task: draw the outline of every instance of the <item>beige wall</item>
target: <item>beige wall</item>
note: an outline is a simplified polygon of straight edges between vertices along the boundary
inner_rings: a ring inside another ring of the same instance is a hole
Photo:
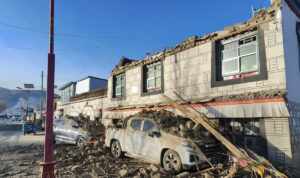
[[[167,56],[163,62],[164,72],[164,93],[172,98],[176,99],[176,97],[173,93],[174,90],[186,99],[202,98],[208,96],[216,96],[237,94],[241,94],[247,92],[254,92],[262,90],[279,89],[286,89],[285,68],[283,49],[281,23],[276,21],[276,20],[259,26],[263,30],[267,63],[268,76],[268,80],[257,81],[245,83],[211,88],[211,72],[212,50],[212,42],[209,42],[170,56]],[[117,101],[112,101],[112,76],[110,76],[108,83],[108,101],[107,106],[112,107],[145,104],[155,103],[163,101],[159,94],[148,96],[141,96],[141,73],[142,67],[139,66],[125,72],[126,78],[126,99]]]
[[[267,119],[262,119],[260,120],[261,130],[261,134],[267,141],[267,146],[268,158],[272,163],[280,165],[284,164],[290,166],[292,165],[292,156],[290,140],[289,119],[290,118],[269,118]]]
[[[102,116],[102,111],[104,110],[104,106],[106,102],[107,98],[99,97],[95,98],[94,98],[77,101],[66,103],[68,104],[64,104],[58,103],[57,110],[56,108],[55,115],[57,117],[61,117],[61,115],[60,114],[72,116],[77,116],[81,113],[85,115],[85,116],[89,116],[91,120],[93,120]],[[63,110],[63,113],[60,112],[60,110]]]

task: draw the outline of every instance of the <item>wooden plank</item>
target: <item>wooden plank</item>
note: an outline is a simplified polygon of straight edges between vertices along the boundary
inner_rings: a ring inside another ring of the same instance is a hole
[[[202,113],[201,112],[200,117],[198,117],[193,113],[177,103],[164,94],[161,94],[161,96],[165,99],[166,103],[171,105],[173,106],[184,114],[194,122],[200,124],[209,132],[218,140],[235,156],[240,159],[245,159],[248,157],[236,147],[222,135],[216,130],[212,127],[205,121],[208,118]]]

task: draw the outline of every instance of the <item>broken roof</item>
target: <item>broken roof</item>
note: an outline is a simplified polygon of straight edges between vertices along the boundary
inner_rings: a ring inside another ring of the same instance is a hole
[[[249,20],[245,21],[241,23],[238,23],[232,26],[226,27],[223,30],[211,33],[211,34],[204,35],[200,37],[196,36],[193,36],[184,40],[183,42],[171,48],[171,49],[160,52],[153,56],[145,58],[141,60],[131,60],[127,58],[122,57],[118,65],[117,64],[110,75],[114,75],[122,73],[130,69],[147,64],[162,60],[163,59],[168,56],[170,56],[180,52],[208,42],[213,41],[224,39],[250,31],[257,29],[257,27],[263,23],[269,22],[275,19],[276,13],[282,7],[281,0],[274,0],[269,8],[260,10],[254,17]]]

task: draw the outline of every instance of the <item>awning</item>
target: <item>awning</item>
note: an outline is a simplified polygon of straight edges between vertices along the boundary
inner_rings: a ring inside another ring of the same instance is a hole
[[[186,104],[182,105],[193,112],[197,113],[195,110],[202,112],[206,114],[208,118],[275,118],[290,117],[288,109],[285,101],[283,97],[277,97],[273,98],[254,99],[242,100],[227,101],[217,102],[212,102],[196,104]],[[153,109],[155,110],[166,109],[173,112],[177,115],[185,116],[182,113],[171,106],[166,107],[160,106],[161,107],[143,108],[134,108],[124,109],[106,110],[104,113],[104,118],[110,118],[108,119],[117,118],[124,118],[128,116],[132,115],[144,109],[150,110]]]

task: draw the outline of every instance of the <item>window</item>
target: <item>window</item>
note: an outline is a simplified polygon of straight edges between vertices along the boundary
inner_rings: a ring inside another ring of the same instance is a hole
[[[125,75],[124,73],[122,74],[116,75],[114,78],[114,97],[117,98],[121,98],[125,96]]]
[[[221,50],[221,65],[222,67],[221,72],[223,80],[227,80],[256,75],[260,74],[259,73],[258,47],[257,36],[256,34],[252,35],[248,36],[250,35],[245,36],[229,41],[222,42],[220,50]]]
[[[132,120],[131,124],[131,128],[133,128],[135,130],[140,130],[141,126],[142,120]]]
[[[155,124],[150,121],[146,121],[144,122],[143,131],[147,132],[151,132],[158,131],[158,130]]]
[[[161,63],[162,62],[156,62],[158,63],[151,64],[146,66],[146,91],[149,92],[160,91],[162,87]]]

